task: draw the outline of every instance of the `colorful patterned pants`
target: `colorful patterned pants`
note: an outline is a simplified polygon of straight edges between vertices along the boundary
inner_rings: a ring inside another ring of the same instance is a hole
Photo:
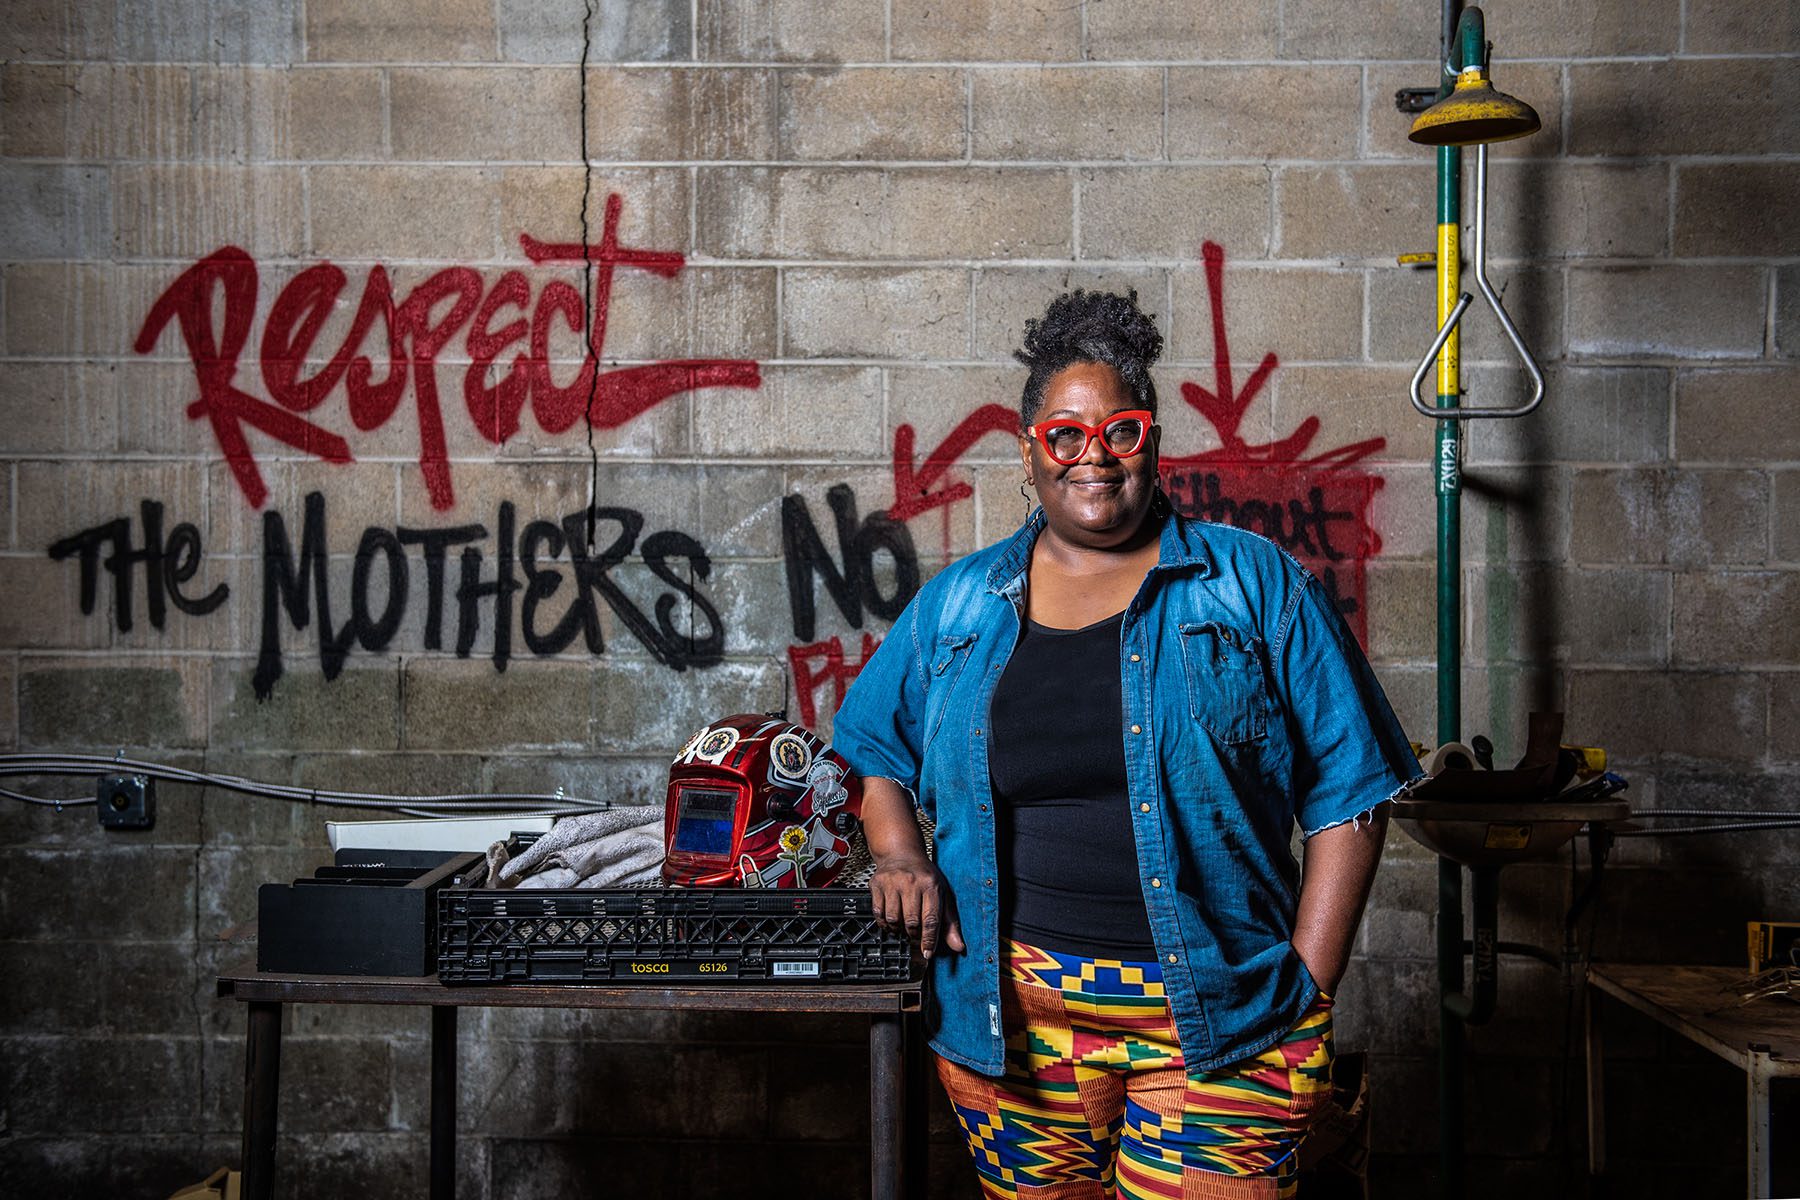
[[[991,1200],[1148,1200],[1203,1200],[1294,1195],[1297,1148],[1330,1088],[1332,1045],[1330,1001],[1322,996],[1280,1043],[1253,1057],[1189,1077],[1164,992],[1160,964],[1089,959],[1048,952],[1012,941],[1001,981],[1007,1052],[1005,1075],[995,1080],[939,1058],[939,1074],[971,1149],[984,1195]]]

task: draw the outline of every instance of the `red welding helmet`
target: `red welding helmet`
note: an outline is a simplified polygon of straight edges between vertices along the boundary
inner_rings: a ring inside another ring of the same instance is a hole
[[[827,886],[841,871],[860,820],[862,784],[843,759],[809,730],[775,715],[743,714],[717,720],[695,733],[671,764],[666,799],[664,881],[672,886],[809,888]]]

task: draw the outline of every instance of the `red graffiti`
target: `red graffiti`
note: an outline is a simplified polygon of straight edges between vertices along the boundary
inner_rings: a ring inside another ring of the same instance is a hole
[[[1360,638],[1366,641],[1365,565],[1382,544],[1367,516],[1375,493],[1383,486],[1383,478],[1352,466],[1386,447],[1386,438],[1372,438],[1304,457],[1322,427],[1318,416],[1307,416],[1291,434],[1263,444],[1249,444],[1239,434],[1242,418],[1279,363],[1277,355],[1268,352],[1239,389],[1235,381],[1224,317],[1223,248],[1209,240],[1202,250],[1213,317],[1215,379],[1212,391],[1192,381],[1181,384],[1182,397],[1205,417],[1222,439],[1219,448],[1187,456],[1163,456],[1160,463],[1161,483],[1176,507],[1189,516],[1240,526],[1272,538],[1321,578]]]
[[[755,361],[723,359],[669,360],[601,371],[615,269],[623,266],[673,278],[686,264],[682,254],[625,247],[617,239],[623,199],[615,193],[607,198],[601,241],[594,245],[544,243],[522,234],[520,244],[531,263],[590,263],[594,271],[591,317],[579,290],[564,280],[550,280],[532,303],[530,282],[522,272],[509,269],[488,288],[475,268],[457,265],[437,271],[396,304],[387,270],[378,264],[369,271],[350,329],[333,356],[310,377],[302,378],[316,340],[348,282],[344,270],[326,261],[298,273],[276,296],[259,343],[261,374],[273,404],[237,387],[238,363],[252,333],[259,282],[258,264],[247,252],[229,245],[194,263],[154,301],[133,346],[140,355],[151,352],[172,320],[178,325],[196,376],[200,396],[186,410],[190,419],[206,419],[247,501],[259,509],[269,494],[244,427],[250,426],[286,445],[335,464],[353,461],[350,445],[343,437],[296,415],[315,411],[342,383],[351,423],[363,433],[383,426],[397,410],[411,381],[420,444],[419,461],[432,506],[442,511],[455,505],[445,426],[438,390],[436,359],[465,327],[469,365],[462,380],[465,407],[480,436],[501,445],[517,433],[527,403],[539,427],[551,435],[564,433],[585,415],[597,429],[617,428],[676,394],[708,387],[759,387],[761,374]],[[558,385],[551,376],[549,339],[558,320],[572,333],[585,333],[586,355],[572,382]],[[379,320],[386,337],[382,379],[362,345]],[[513,346],[521,347],[496,383],[488,381],[497,361]],[[215,290],[223,290],[222,326],[215,326]],[[512,320],[495,329],[503,310],[517,310]]]
[[[931,509],[956,503],[973,495],[972,485],[963,481],[953,482],[934,492],[928,489],[983,436],[996,432],[1017,434],[1020,420],[1015,410],[989,403],[969,414],[927,457],[922,466],[914,466],[916,431],[911,424],[900,425],[895,429],[893,454],[894,502],[887,512],[893,520],[904,521]]]
[[[847,662],[842,638],[836,637],[805,645],[790,645],[787,651],[799,709],[800,724],[815,728],[818,720],[817,692],[828,684],[832,689],[831,712],[835,713],[843,702],[850,684],[870,660],[881,641],[866,631],[861,636],[861,659],[854,663]]]

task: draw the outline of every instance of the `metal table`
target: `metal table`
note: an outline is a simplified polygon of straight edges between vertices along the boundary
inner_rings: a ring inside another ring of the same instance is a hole
[[[248,969],[219,976],[216,994],[247,1003],[248,1017],[243,1144],[243,1195],[246,1200],[268,1200],[273,1195],[282,1007],[284,1003],[401,1005],[431,1008],[430,1198],[452,1200],[455,1178],[457,1009],[464,1007],[497,1007],[856,1013],[870,1019],[871,1195],[875,1200],[914,1200],[925,1195],[926,1097],[922,1024],[922,984],[748,986],[731,984],[690,987],[620,986],[443,986],[434,977],[358,977],[260,973]]]
[[[1605,1144],[1602,1029],[1596,993],[1605,993],[1745,1071],[1747,1083],[1748,1194],[1754,1199],[1771,1195],[1770,1082],[1777,1077],[1800,1077],[1800,1005],[1781,999],[1764,999],[1740,1008],[1734,988],[1746,975],[1746,969],[1730,967],[1603,964],[1590,966],[1587,975],[1587,1034],[1589,1165],[1592,1176],[1605,1170]]]

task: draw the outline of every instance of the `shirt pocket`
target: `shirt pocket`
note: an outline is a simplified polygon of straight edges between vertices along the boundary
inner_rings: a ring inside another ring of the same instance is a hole
[[[1235,745],[1261,740],[1266,736],[1269,701],[1264,681],[1262,640],[1219,622],[1183,622],[1179,627],[1191,717],[1222,743]]]
[[[970,658],[977,634],[971,633],[951,633],[940,636],[928,664],[926,683],[927,705],[927,740],[936,735],[951,704],[956,682]]]

